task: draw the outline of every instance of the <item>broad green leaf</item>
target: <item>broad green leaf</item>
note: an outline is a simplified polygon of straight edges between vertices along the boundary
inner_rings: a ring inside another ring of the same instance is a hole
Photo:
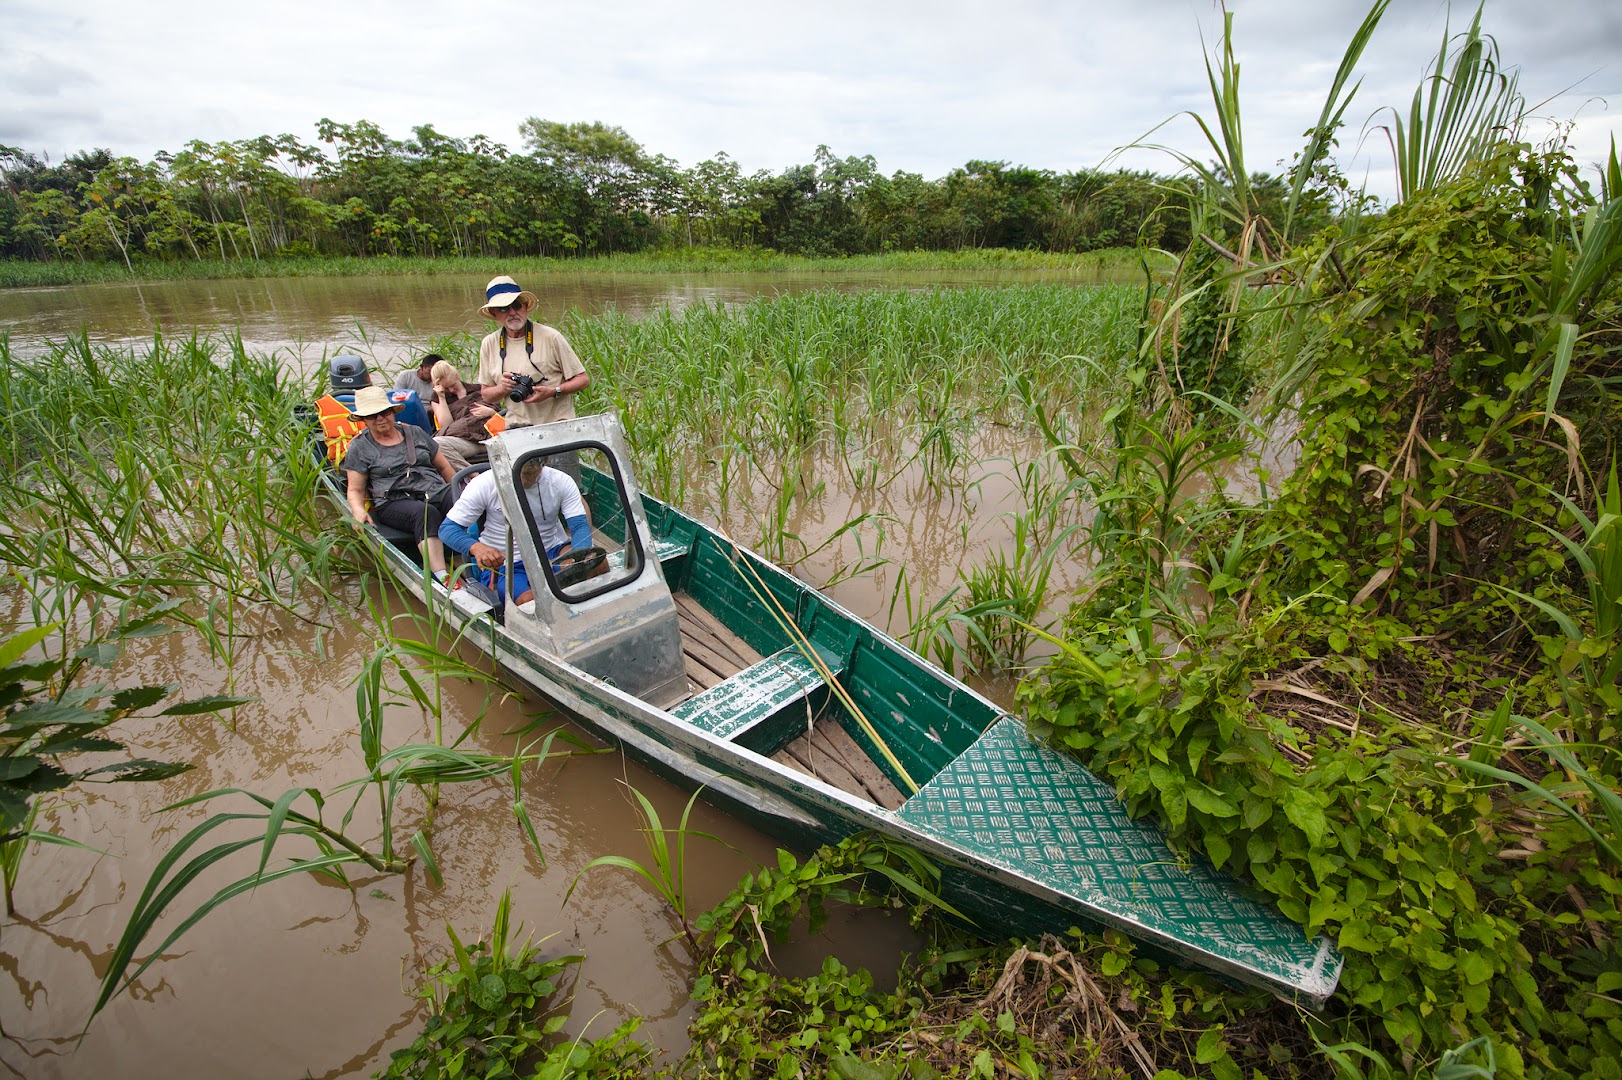
[[[487,973],[469,987],[470,995],[475,1004],[487,1011],[493,1011],[500,1007],[506,998],[507,988],[500,976]]]
[[[120,690],[111,697],[110,704],[113,709],[128,712],[143,709],[155,704],[174,690],[172,685],[136,687]]]
[[[1313,847],[1321,847],[1328,830],[1328,823],[1322,805],[1311,793],[1299,787],[1288,789],[1283,800],[1283,808],[1288,819],[1305,833]]]
[[[61,622],[47,624],[17,633],[0,644],[0,669],[9,667],[34,647],[61,628]]]
[[[211,695],[176,704],[163,710],[158,716],[181,716],[223,711],[257,700],[251,697],[237,697],[225,695]]]
[[[109,642],[93,642],[77,650],[75,657],[97,667],[110,668],[118,659],[122,649],[115,643]]]
[[[91,727],[104,726],[111,719],[100,711],[87,710],[81,707],[54,701],[28,703],[5,717],[6,726],[19,729],[43,727],[55,725],[79,725]]]
[[[1224,796],[1208,786],[1198,782],[1193,782],[1186,785],[1184,792],[1189,802],[1195,809],[1210,815],[1223,818],[1237,816],[1239,812],[1238,808]]]
[[[1227,1045],[1224,1038],[1225,1029],[1221,1024],[1206,1029],[1201,1035],[1197,1043],[1195,1059],[1198,1064],[1209,1065],[1227,1055]]]

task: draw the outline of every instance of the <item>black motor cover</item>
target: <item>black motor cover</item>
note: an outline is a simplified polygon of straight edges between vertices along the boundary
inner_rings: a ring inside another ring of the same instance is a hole
[[[370,376],[366,363],[360,356],[351,354],[340,354],[332,358],[329,365],[331,389],[335,391],[354,391],[362,387],[370,385]]]

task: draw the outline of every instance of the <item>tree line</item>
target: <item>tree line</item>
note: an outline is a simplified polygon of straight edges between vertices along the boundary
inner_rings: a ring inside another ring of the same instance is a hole
[[[417,255],[421,256],[596,255],[699,247],[752,248],[826,256],[984,247],[1074,252],[1146,242],[1175,251],[1187,247],[1195,182],[1129,170],[1057,172],[994,161],[971,161],[936,180],[902,170],[885,176],[872,155],[841,157],[819,145],[810,163],[748,174],[724,152],[689,168],[645,149],[620,126],[527,119],[519,126],[525,152],[517,153],[482,135],[453,139],[424,124],[406,141],[390,139],[376,123],[319,121],[317,145],[286,135],[212,143],[197,140],[143,162],[96,148],[51,164],[19,148],[0,146],[0,257],[92,261],[259,259],[286,256]]]

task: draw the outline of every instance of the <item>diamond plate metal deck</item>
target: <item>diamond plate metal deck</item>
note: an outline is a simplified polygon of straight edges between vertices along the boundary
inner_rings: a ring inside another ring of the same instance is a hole
[[[1098,921],[1150,942],[1169,952],[1285,994],[1319,1002],[1333,992],[1342,961],[1326,939],[1310,940],[1280,913],[1237,892],[1235,883],[1200,860],[1181,862],[1154,825],[1131,820],[1113,790],[1074,760],[1032,741],[1019,723],[1004,718],[991,726],[976,744],[921,788],[896,814],[911,827],[970,856],[1057,892]]]

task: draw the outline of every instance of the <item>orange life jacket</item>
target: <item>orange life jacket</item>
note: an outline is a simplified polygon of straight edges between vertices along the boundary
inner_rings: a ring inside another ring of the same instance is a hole
[[[328,394],[317,401],[318,414],[323,428],[329,461],[335,465],[340,462],[350,441],[366,428],[364,422],[350,419],[350,408]]]

